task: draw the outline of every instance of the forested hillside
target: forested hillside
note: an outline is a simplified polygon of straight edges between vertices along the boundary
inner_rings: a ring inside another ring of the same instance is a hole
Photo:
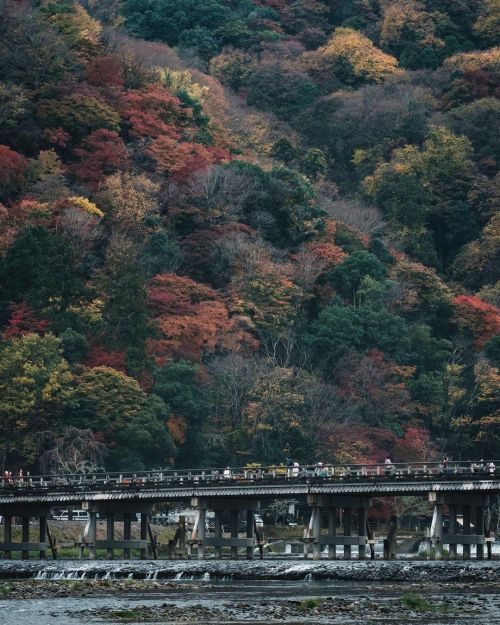
[[[0,440],[2,469],[79,471],[99,465],[111,470],[281,462],[290,457],[302,462],[380,462],[387,452],[393,461],[500,456],[500,274],[500,101],[499,0],[123,0],[0,0]]]

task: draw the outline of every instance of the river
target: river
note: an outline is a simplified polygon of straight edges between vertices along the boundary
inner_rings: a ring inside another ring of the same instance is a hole
[[[52,563],[0,561],[0,585],[18,585],[16,598],[0,599],[0,625],[88,625],[92,623],[128,623],[134,625],[145,622],[166,625],[182,623],[268,625],[282,623],[289,625],[358,625],[370,623],[399,625],[410,623],[421,625],[500,625],[500,562],[419,562],[289,561],[237,562],[229,561],[97,562],[64,561]],[[61,589],[66,593],[69,587],[74,596],[57,596]]]

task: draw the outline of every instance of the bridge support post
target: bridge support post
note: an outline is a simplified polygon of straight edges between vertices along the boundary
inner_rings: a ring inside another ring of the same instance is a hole
[[[198,554],[204,554],[207,547],[213,547],[215,551],[215,557],[219,559],[223,557],[223,550],[226,546],[230,551],[231,558],[238,559],[238,549],[245,549],[246,558],[253,557],[256,541],[254,526],[254,511],[259,509],[260,505],[258,500],[253,499],[222,497],[192,497],[191,506],[199,510],[201,515],[198,522],[198,538],[195,542],[193,535],[193,543],[198,543]],[[201,526],[206,518],[206,510],[215,510],[215,527],[214,536],[207,536]],[[230,538],[223,536],[222,525],[223,514],[229,514],[230,522]],[[246,512],[247,528],[245,537],[239,537],[239,520],[244,511]]]
[[[131,540],[131,528],[132,516],[130,512],[125,512],[123,515],[123,538],[125,543]],[[124,559],[131,559],[131,551],[130,547],[126,546],[123,550]]]
[[[347,538],[352,536],[352,508],[350,507],[344,509],[343,523],[344,527],[344,537]],[[352,553],[351,543],[344,543],[344,559],[351,559]]]
[[[39,554],[39,559],[46,559],[46,550],[45,546],[47,541],[47,516],[39,516],[39,540],[41,547]]]
[[[433,530],[431,533],[431,539],[433,543],[434,547],[434,560],[442,560],[443,550],[442,538],[443,534],[442,521],[442,506],[440,503],[436,503],[434,508],[433,521]]]
[[[359,559],[363,561],[366,557],[366,508],[360,507],[358,510],[358,534],[360,538],[359,547]],[[364,542],[362,541],[364,537]]]
[[[352,554],[352,545],[357,545],[359,549],[359,556],[362,560],[366,554],[367,535],[366,524],[366,511],[370,504],[370,499],[364,497],[333,495],[310,494],[307,498],[308,503],[313,507],[310,525],[313,541],[313,556],[316,560],[320,557],[322,546],[328,546],[328,556],[331,560],[336,558],[336,545],[342,545],[344,549],[344,559],[350,559]],[[325,508],[328,512],[328,536],[321,535],[319,522],[321,510]],[[343,535],[338,535],[336,528],[336,515],[337,509],[343,510],[343,519],[344,531]],[[352,509],[358,510],[358,516],[360,524],[357,535],[352,535]],[[308,537],[306,536],[304,544],[304,555],[308,544]]]
[[[476,505],[476,534],[484,534],[485,515],[484,514],[484,506],[480,505]],[[478,542],[476,546],[476,556],[478,560],[484,560],[484,544]]]
[[[214,536],[217,543],[221,541],[223,533],[222,530],[222,510],[216,508],[215,513],[215,519]],[[222,559],[222,546],[216,544],[215,549],[215,559]]]
[[[22,516],[22,543],[25,544],[29,543],[30,533],[30,516]],[[21,553],[21,557],[24,561],[24,559],[29,559],[29,550],[23,550]]]
[[[147,545],[148,535],[148,530],[149,516],[147,512],[141,512],[140,538],[141,542]],[[147,546],[141,546],[140,551],[140,559],[147,559],[148,555],[148,551]]]
[[[336,538],[336,509],[337,508],[333,507],[328,509],[328,533],[329,537]],[[328,544],[328,558],[332,560],[336,559],[336,544]]]
[[[457,533],[457,505],[449,505],[449,525],[448,534],[455,536]],[[457,559],[457,544],[449,544],[449,559]]]
[[[313,506],[312,513],[312,527],[313,549],[313,560],[319,560],[321,557],[321,510],[320,506]]]
[[[205,548],[206,526],[206,508],[200,508],[199,511],[198,523],[197,534],[198,541],[197,552],[197,556],[199,560],[205,560]]]
[[[123,550],[123,558],[131,558],[131,549],[138,549],[142,557],[147,557],[148,537],[149,528],[148,519],[153,507],[151,503],[105,500],[107,501],[86,501],[82,502],[82,508],[89,512],[89,531],[88,542],[95,547],[90,549],[90,557],[95,558],[96,549],[106,550],[108,557],[113,558],[117,550]],[[97,513],[106,517],[106,539],[97,541]],[[132,520],[137,513],[141,513],[140,539],[136,540],[131,538]],[[123,514],[123,539],[117,539],[115,521],[118,514]]]
[[[443,504],[449,506],[449,529],[447,534],[441,534],[441,543],[448,544],[450,548],[450,558],[455,558],[457,554],[457,544],[461,544],[463,549],[463,559],[468,560],[471,556],[471,545],[476,545],[476,554],[478,559],[484,559],[485,530],[484,525],[484,509],[489,503],[488,496],[480,493],[468,492],[455,492],[443,493],[429,492],[429,500],[439,506]],[[457,509],[460,505],[462,509],[463,519],[463,533],[458,535],[457,520]],[[472,520],[476,524],[472,533]],[[476,516],[472,518],[473,508]]]
[[[4,515],[4,540],[5,544],[10,544],[12,541],[12,517],[9,515]],[[12,552],[9,550],[5,550],[4,554],[7,559],[12,559]]]
[[[88,533],[89,551],[89,556],[92,560],[96,559],[96,552],[97,530],[97,512],[89,510],[89,529]]]
[[[255,540],[254,523],[255,525],[254,516],[254,511],[250,509],[251,510],[247,510],[247,529],[246,534],[247,538],[254,541]],[[252,560],[254,556],[254,546],[250,545],[246,547],[246,560]]]
[[[239,514],[239,510],[231,510],[230,515],[230,519],[231,539],[237,539],[238,537]],[[231,559],[238,559],[238,547],[232,544],[231,549]]]
[[[463,505],[463,531],[464,537],[471,535],[471,505]],[[463,559],[466,560],[470,559],[471,550],[470,547],[470,543],[463,542]]]
[[[108,512],[106,519],[106,530],[107,528],[106,537],[108,543],[113,543],[115,538],[115,534],[114,527],[115,516],[112,512]],[[108,547],[107,551],[107,555],[109,559],[114,559],[114,550],[112,547]]]

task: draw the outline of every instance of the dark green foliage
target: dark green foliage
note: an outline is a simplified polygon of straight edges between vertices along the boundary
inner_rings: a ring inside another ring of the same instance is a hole
[[[324,309],[316,320],[312,322],[307,333],[304,338],[305,344],[311,347],[316,358],[319,362],[330,365],[336,361],[349,350],[365,350],[373,347],[377,347],[396,360],[406,360],[410,344],[407,327],[403,319],[382,308],[373,308],[369,306],[362,306],[357,308],[335,304]]]
[[[314,179],[315,179],[319,176],[327,174],[328,163],[324,151],[318,148],[311,148],[307,150],[302,162],[302,168],[305,174]]]
[[[60,335],[64,358],[70,363],[75,363],[85,361],[89,347],[87,338],[83,335],[69,327]]]
[[[484,353],[494,366],[500,367],[500,335],[496,335],[487,342],[484,349]]]
[[[232,11],[223,3],[216,0],[126,0],[123,7],[127,27],[136,35],[147,39],[160,40],[172,45],[180,45],[180,37],[186,31],[197,29],[205,29],[209,31],[214,31],[228,22],[233,15]]]
[[[265,111],[271,111],[283,119],[291,120],[306,108],[311,105],[319,94],[319,89],[307,76],[292,72],[277,65],[264,65],[254,71],[248,80],[248,91],[247,102]]]
[[[283,137],[274,142],[272,149],[272,155],[281,160],[286,164],[288,164],[295,159],[297,155],[297,151],[289,140]]]
[[[382,262],[374,255],[368,252],[360,250],[353,253],[339,265],[332,270],[329,277],[332,283],[340,295],[351,303],[356,305],[358,291],[364,278],[369,277],[381,282],[386,276],[386,270]]]
[[[187,49],[193,52],[201,58],[201,59],[206,61],[216,54],[219,47],[218,42],[207,28],[198,26],[196,28],[183,31],[179,37],[178,44],[180,49]]]
[[[103,337],[106,343],[113,348],[125,349],[127,356],[127,371],[137,374],[143,370],[147,363],[144,341],[152,333],[149,325],[150,315],[147,304],[146,278],[138,261],[136,250],[133,245],[123,240],[118,240],[113,242],[108,251],[106,266],[101,276],[100,283],[106,294],[103,310],[104,323],[102,327]]]
[[[17,238],[0,264],[1,303],[3,316],[10,302],[19,302],[24,300],[31,306],[38,308],[48,308],[48,315],[57,316],[73,301],[85,292],[82,268],[75,263],[71,250],[64,239],[42,226],[30,227]]]
[[[455,133],[467,136],[473,145],[476,159],[488,159],[496,163],[495,171],[500,161],[500,102],[494,98],[483,98],[472,103],[463,105],[453,109],[446,115],[445,119]]]
[[[142,253],[140,259],[146,275],[150,277],[163,273],[170,273],[176,269],[180,261],[180,250],[179,243],[168,235],[164,230],[157,230],[150,235]]]
[[[69,53],[67,44],[57,34],[51,27],[48,22],[39,15],[36,10],[30,9],[24,11],[8,10],[6,4],[1,4],[0,9],[0,80],[12,82],[17,85],[22,85],[29,89],[39,89],[48,82],[61,80],[66,72],[70,72],[81,68],[81,63]]]
[[[169,407],[172,414],[183,419],[187,425],[185,441],[179,447],[177,464],[181,466],[200,466],[206,458],[206,452],[202,436],[202,429],[206,419],[207,406],[198,375],[198,366],[184,360],[168,362],[156,375],[156,381],[153,391],[162,398]]]

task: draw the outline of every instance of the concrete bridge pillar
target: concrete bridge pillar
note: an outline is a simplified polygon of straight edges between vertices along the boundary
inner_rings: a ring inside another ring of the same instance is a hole
[[[336,545],[342,545],[344,549],[344,559],[350,559],[352,555],[352,545],[358,545],[360,559],[364,559],[366,555],[367,534],[366,527],[366,511],[370,504],[370,500],[365,497],[361,497],[311,494],[307,496],[308,503],[312,506],[311,529],[313,548],[313,559],[320,559],[322,546],[328,545],[328,556],[331,560],[336,558]],[[321,534],[321,524],[320,517],[322,509],[326,509],[328,513],[328,532],[326,536]],[[336,525],[337,509],[341,510],[343,521],[343,535],[338,535]],[[359,523],[357,536],[352,534],[353,510],[357,510]],[[310,540],[306,537],[305,549]]]
[[[214,537],[216,542],[215,545],[215,555],[216,559],[222,559],[222,550],[221,541],[223,532],[222,531],[222,509],[215,509],[215,518]]]
[[[103,502],[99,501],[82,501],[82,508],[88,511],[89,517],[87,537],[87,542],[89,546],[89,558],[94,559],[97,554],[97,550],[106,550],[108,557],[113,558],[116,550],[123,550],[123,557],[127,559],[131,558],[132,549],[139,550],[141,559],[147,557],[148,551],[148,522],[153,505],[149,503],[107,500]],[[97,514],[106,517],[106,540],[97,539]],[[132,540],[132,521],[139,512],[141,515],[140,540]],[[115,524],[116,518],[119,514],[123,515],[123,540],[116,539]],[[153,553],[156,548],[153,544]]]
[[[463,532],[464,538],[471,535],[471,517],[472,505],[463,505]],[[470,559],[471,552],[470,543],[464,541],[463,546],[463,559],[466,560]]]
[[[39,555],[40,559],[45,559],[46,557],[47,528],[47,516],[40,516],[39,521],[39,538],[40,548]]]
[[[453,536],[457,535],[457,506],[452,504],[448,506],[449,510],[449,524],[448,533]],[[457,544],[449,544],[449,559],[457,559]]]
[[[457,558],[457,544],[462,544],[463,552],[463,560],[471,559],[471,545],[476,545],[476,559],[483,559],[485,538],[484,513],[485,508],[489,503],[488,495],[466,492],[445,493],[429,492],[429,500],[435,504],[435,513],[431,534],[431,540],[434,539],[436,550],[436,560],[442,556],[442,544],[449,544],[450,559]],[[442,517],[440,511],[443,505],[447,505],[449,510],[449,529],[447,534],[442,533]],[[463,524],[462,534],[458,534],[457,513],[458,506],[462,508]],[[473,518],[473,511],[476,512]],[[474,522],[474,532],[472,526]]]
[[[252,540],[250,541],[255,541],[255,527],[254,510],[247,510],[247,529],[246,533],[247,539]],[[254,557],[254,548],[251,544],[246,547],[246,559],[251,561]]]
[[[238,537],[239,514],[239,510],[230,510],[230,530],[232,539],[237,539]],[[235,544],[231,544],[231,559],[238,559],[238,548]]]
[[[3,518],[4,530],[4,536],[3,543],[0,543],[0,551],[4,551],[5,557],[9,559],[12,557],[12,552],[21,552],[21,559],[29,559],[31,552],[38,552],[39,557],[42,559],[46,557],[46,553],[47,539],[49,534],[48,529],[47,517],[49,516],[49,509],[44,506],[22,503],[17,505],[8,505],[0,506],[0,514]],[[21,518],[21,542],[13,542],[12,535],[12,520],[14,517]],[[38,523],[38,532],[35,540],[30,542],[30,519],[35,519]]]
[[[312,527],[313,549],[313,560],[319,560],[321,557],[321,508],[318,506],[313,506],[312,511]]]
[[[485,517],[484,512],[484,506],[480,505],[476,505],[476,534],[484,534]],[[478,541],[476,548],[476,556],[478,560],[484,560],[484,543],[479,543]]]
[[[4,543],[9,546],[12,542],[12,517],[8,514],[4,516]],[[4,551],[4,556],[8,559],[12,559],[12,553],[9,548]]]
[[[358,534],[360,538],[359,547],[359,559],[364,560],[366,557],[366,508],[360,507],[358,510]]]
[[[352,534],[352,507],[344,508],[343,520],[344,538],[350,538]],[[351,544],[344,542],[344,559],[349,560],[352,556],[352,551]]]
[[[434,509],[432,524],[431,529],[431,540],[434,547],[434,560],[441,560],[443,553],[443,545],[442,541],[443,535],[442,510],[442,504],[436,502]]]
[[[335,539],[336,535],[336,509],[337,508],[333,507],[328,509],[328,535],[334,539]],[[328,558],[332,560],[336,558],[336,544],[328,544]]]
[[[97,514],[95,511],[89,510],[88,533],[87,538],[89,546],[89,555],[90,559],[96,559],[96,555],[97,547],[96,543],[97,541]]]
[[[22,543],[25,545],[29,543],[30,535],[30,516],[22,516]],[[21,553],[21,557],[24,561],[24,559],[29,559],[29,550],[23,549]]]
[[[206,508],[199,508],[198,525],[198,551],[197,555],[199,560],[205,560],[205,553],[206,519]]]
[[[217,497],[211,498],[192,497],[191,505],[199,510],[198,523],[196,529],[193,533],[191,540],[191,545],[197,545],[199,559],[205,559],[207,547],[213,547],[215,551],[215,558],[222,559],[224,547],[229,549],[231,558],[237,559],[239,549],[244,548],[247,559],[253,558],[256,539],[254,528],[254,512],[260,508],[259,500]],[[205,531],[206,515],[207,510],[215,510],[215,524],[213,536],[207,536]],[[246,535],[243,539],[239,537],[239,525],[241,516],[245,511],[247,520]],[[229,516],[230,532],[230,538],[223,537],[222,522],[224,514]]]
[[[148,536],[148,532],[149,514],[146,512],[141,512],[140,520],[140,539],[143,544],[140,548],[140,559],[147,559],[148,555],[147,542]]]
[[[113,512],[108,512],[106,518],[106,539],[108,543],[112,544],[115,539],[115,526],[114,524],[115,520],[115,516]],[[108,546],[107,553],[109,559],[114,559],[114,549]]]

